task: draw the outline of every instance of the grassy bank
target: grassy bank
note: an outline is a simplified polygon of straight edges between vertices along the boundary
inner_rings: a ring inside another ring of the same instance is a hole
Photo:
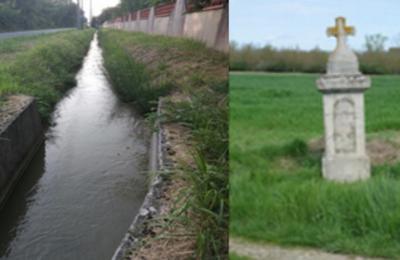
[[[244,71],[259,71],[282,72],[294,72],[317,73],[325,72],[327,62],[329,53],[318,49],[307,51],[296,49],[278,49],[271,46],[257,47],[251,45],[247,45],[239,48],[233,45],[230,49],[230,66],[231,70]],[[357,53],[360,64],[360,69],[363,73],[370,74],[400,74],[400,65],[398,61],[400,60],[400,51],[388,51],[384,52],[363,52]]]
[[[182,191],[182,195],[173,199],[177,201],[184,201],[184,205],[179,206],[181,224],[195,227],[196,237],[196,244],[195,255],[200,258],[212,258],[226,257],[227,250],[228,196],[228,169],[227,164],[228,152],[228,139],[227,72],[228,60],[226,55],[206,48],[203,44],[191,40],[158,36],[151,36],[141,33],[133,33],[111,30],[105,30],[100,32],[100,42],[104,50],[105,66],[116,90],[123,100],[132,102],[139,106],[144,113],[153,110],[158,97],[162,95],[166,96],[166,106],[162,120],[164,124],[177,124],[189,129],[190,142],[194,144],[189,154],[195,154],[192,158],[193,165],[186,165],[180,164],[179,168],[184,168],[184,175],[172,175],[172,183],[181,178],[185,179],[186,186]],[[182,196],[186,198],[181,200]]]
[[[373,76],[373,87],[366,92],[366,126],[368,139],[372,153],[378,153],[385,160],[373,160],[372,178],[366,182],[344,185],[323,181],[320,175],[321,148],[314,147],[323,136],[322,98],[315,85],[316,75],[266,74],[232,74],[230,80],[230,153],[231,157],[230,196],[230,231],[232,236],[239,236],[254,240],[273,242],[288,245],[298,245],[318,247],[330,251],[376,256],[397,257],[400,252],[400,199],[397,195],[400,191],[400,161],[397,152],[400,147],[398,140],[400,132],[400,111],[397,104],[400,97],[400,76]],[[376,151],[372,151],[377,143],[380,148]]]
[[[165,80],[164,82],[154,82],[152,79],[152,73],[144,64],[132,58],[129,50],[123,47],[128,45],[130,41],[127,39],[125,34],[120,34],[100,32],[100,42],[103,49],[104,64],[112,82],[113,87],[117,92],[122,100],[135,103],[139,109],[146,113],[151,111],[159,97],[166,95],[171,88],[172,87],[170,81]],[[124,38],[124,42],[120,41]]]
[[[42,36],[26,37],[11,39],[0,42],[0,96],[3,97],[10,94],[24,94],[34,96],[37,100],[39,107],[39,111],[43,119],[48,118],[54,105],[61,97],[69,87],[73,86],[75,82],[75,74],[78,70],[89,47],[90,41],[93,36],[94,30],[85,30],[83,31],[71,31]]]
[[[122,99],[128,102],[136,103],[143,112],[149,112],[154,106],[154,102],[160,96],[170,93],[174,90],[193,90],[192,82],[197,85],[204,83],[219,80],[206,75],[208,68],[199,68],[199,63],[204,61],[216,64],[223,64],[227,66],[226,56],[218,52],[209,50],[201,43],[195,41],[184,39],[159,36],[150,37],[143,33],[130,33],[114,30],[102,30],[99,35],[101,44],[104,51],[105,66],[108,72],[114,87]],[[137,57],[131,57],[134,53]]]

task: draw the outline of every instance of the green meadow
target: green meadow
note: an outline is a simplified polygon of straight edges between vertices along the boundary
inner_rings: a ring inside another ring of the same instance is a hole
[[[322,148],[317,145],[323,137],[322,96],[317,90],[315,82],[319,75],[310,74],[231,73],[230,79],[230,235],[256,241],[270,242],[287,246],[293,245],[320,248],[327,251],[370,256],[378,256],[395,258],[400,255],[400,162],[396,158],[400,145],[400,75],[372,76],[372,87],[366,93],[366,121],[367,139],[379,144],[379,149],[376,154],[388,157],[373,162],[372,176],[368,181],[349,184],[340,184],[326,181],[321,178],[321,166]]]

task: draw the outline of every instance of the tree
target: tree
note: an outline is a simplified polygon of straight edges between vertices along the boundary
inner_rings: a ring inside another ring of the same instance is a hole
[[[70,0],[0,0],[0,31],[14,31],[18,30],[41,29],[63,27],[74,27],[76,23],[76,11],[77,5]]]
[[[385,42],[386,42],[388,38],[385,36],[381,34],[374,34],[372,35],[366,35],[365,38],[365,47],[368,53],[369,52],[383,52],[385,49]]]
[[[393,44],[396,46],[394,47],[400,48],[400,33],[396,35],[393,39]]]

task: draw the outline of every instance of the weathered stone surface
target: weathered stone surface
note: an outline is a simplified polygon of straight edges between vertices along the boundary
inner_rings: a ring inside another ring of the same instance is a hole
[[[347,46],[346,41],[346,35],[353,35],[355,32],[354,28],[346,26],[345,18],[339,16],[336,20],[336,26],[334,27],[328,28],[327,32],[328,36],[335,36],[337,39],[337,44],[336,48],[333,53],[329,57],[327,68],[327,75],[344,75],[359,74],[359,67],[357,58],[353,51]]]
[[[354,74],[352,75],[324,75],[320,77],[317,82],[318,87],[321,92],[339,92],[343,91],[347,93],[350,92],[359,92],[364,91],[370,87],[371,83],[370,78],[365,76],[361,74]]]
[[[348,182],[366,179],[370,176],[370,162],[365,150],[365,130],[364,107],[364,97],[363,92],[370,87],[371,83],[369,77],[363,75],[359,72],[357,58],[350,48],[346,44],[346,35],[354,32],[354,28],[346,27],[344,18],[340,17],[336,19],[336,27],[328,29],[328,34],[333,35],[338,38],[336,50],[330,55],[327,68],[327,74],[320,77],[317,81],[318,88],[323,94],[324,117],[325,139],[325,153],[322,162],[322,167],[323,177],[330,180]]]

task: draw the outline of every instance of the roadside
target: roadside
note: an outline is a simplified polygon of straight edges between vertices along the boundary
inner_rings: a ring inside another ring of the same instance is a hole
[[[160,200],[161,204],[160,211],[147,222],[145,230],[140,242],[142,246],[131,255],[132,259],[160,259],[160,254],[165,259],[176,259],[199,258],[218,259],[227,258],[228,194],[228,140],[227,126],[228,122],[227,77],[228,58],[225,54],[207,48],[202,44],[191,40],[109,30],[101,30],[100,41],[104,51],[105,65],[113,85],[123,100],[135,103],[151,122],[155,119],[154,109],[157,98],[164,95],[160,121],[168,147],[168,160],[173,163],[167,174],[167,178]]]
[[[48,34],[65,31],[75,29],[73,28],[58,28],[56,29],[52,29],[34,30],[18,31],[12,32],[8,32],[0,33],[0,40],[3,40],[16,37],[25,37],[37,35],[43,35]]]
[[[229,245],[230,252],[239,257],[245,257],[245,259],[264,260],[264,259],[275,260],[313,260],[317,259],[332,260],[366,260],[379,259],[377,258],[369,258],[357,256],[338,254],[329,253],[319,250],[298,247],[292,248],[281,247],[276,245],[268,244],[255,243],[243,240],[236,238],[230,238]],[[236,257],[231,257],[234,259]]]
[[[238,71],[230,71],[229,74],[232,75],[272,75],[300,75],[298,76],[305,75],[320,75],[320,73],[316,73],[312,72],[308,73],[309,72],[277,72],[259,71],[242,71],[236,70]]]

